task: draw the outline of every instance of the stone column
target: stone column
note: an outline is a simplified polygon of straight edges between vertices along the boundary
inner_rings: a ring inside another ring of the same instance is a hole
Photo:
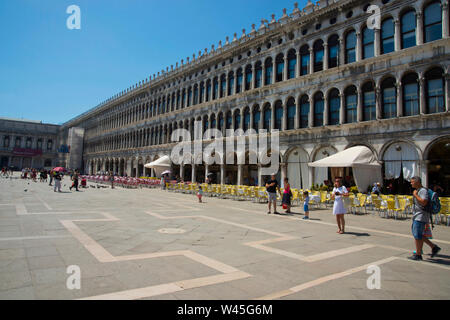
[[[341,93],[339,94],[340,98],[340,116],[339,114],[340,120],[340,124],[344,124],[345,122],[345,94],[343,93]]]
[[[309,48],[310,57],[310,61],[309,72],[310,74],[314,73],[314,52],[312,47]]]
[[[339,63],[337,64],[342,65],[346,64],[345,63],[345,51],[344,40],[341,36],[339,39]]]
[[[403,115],[403,100],[402,89],[402,85],[400,81],[396,83],[396,95],[397,113],[397,117],[402,117]]]
[[[424,43],[423,28],[423,13],[420,11],[418,11],[416,15],[417,22],[416,25],[416,39],[417,45],[421,45]]]
[[[275,104],[274,102],[271,106],[271,120],[270,131],[274,130],[275,128]]]
[[[208,101],[212,101],[213,97],[214,81],[213,79],[209,79],[212,81],[210,81],[211,87],[209,94]]]
[[[276,57],[272,59],[272,65],[273,63],[272,70],[273,68],[272,79],[272,84],[276,83],[276,77],[277,73],[276,66]]]
[[[308,121],[308,127],[310,128],[314,126],[314,102],[312,98],[310,96],[309,98],[309,103],[310,107]]]
[[[263,87],[265,85],[266,81],[265,82],[266,74],[266,67],[264,62],[262,62],[262,80],[261,87]],[[255,80],[256,82],[256,77]]]
[[[182,163],[180,163],[180,172],[179,170],[180,179],[184,181],[184,164]]]
[[[443,27],[442,34],[444,39],[449,38],[449,12],[448,8],[449,4],[448,1],[444,1],[442,5],[442,29]]]
[[[285,188],[284,184],[284,180],[287,176],[287,164],[285,163],[280,163],[281,174],[281,178],[280,185],[282,188]]]
[[[296,53],[296,63],[295,76],[296,78],[300,77],[301,59],[300,50],[297,50]]]
[[[252,66],[252,77],[250,89],[252,90],[255,89],[256,74],[255,63],[253,63]]]
[[[258,185],[259,187],[263,186],[262,175],[262,169],[261,164],[258,164]]]
[[[296,112],[294,120],[294,125],[295,129],[299,129],[300,123],[299,124],[300,114],[300,102],[298,98],[296,101]]]
[[[225,78],[226,83],[224,95],[224,97],[227,97],[228,96],[229,84],[229,75],[227,71],[226,76],[226,80]]]
[[[196,166],[194,162],[192,165],[192,183],[196,183]]]
[[[324,97],[324,107],[323,124],[325,126],[327,126],[329,122],[329,110],[328,97],[325,92]]]
[[[444,75],[445,83],[445,99],[446,109],[445,109],[447,112],[450,111],[450,75],[447,71]]]
[[[357,87],[357,122],[362,122],[364,117],[363,116],[363,97],[362,92],[359,85]]]
[[[220,184],[225,184],[225,174],[226,174],[225,170],[225,166],[226,165],[222,164],[220,166]]]
[[[284,66],[283,77],[283,81],[289,80],[288,79],[288,70],[289,72],[288,65],[288,60],[286,55],[284,58]]]
[[[381,95],[381,90],[379,86],[377,86],[373,89],[375,89],[376,110],[376,118],[377,120],[382,119],[382,112]]]
[[[329,52],[328,54],[329,48],[328,50],[328,45],[326,42],[323,44],[324,48],[323,65],[323,70],[327,70],[328,68],[328,58]]]
[[[205,163],[205,182],[207,177],[208,177],[209,169],[209,165]]]
[[[356,32],[356,61],[361,61],[362,59],[362,36],[361,32]]]
[[[237,181],[237,185],[242,185],[243,170],[243,166],[242,164],[238,164],[238,168]]]
[[[426,102],[425,83],[425,79],[423,76],[423,74],[419,74],[419,88],[420,106],[420,114],[426,114]]]
[[[376,57],[380,55],[381,53],[381,42],[380,29],[376,29],[375,27],[374,32],[374,56]]]
[[[394,21],[395,25],[394,37],[395,39],[395,51],[400,51],[401,49],[401,26],[399,18]]]
[[[281,129],[283,131],[285,131],[287,127],[287,106],[285,102],[283,105],[283,113]]]
[[[250,120],[249,129],[255,129],[255,130],[258,128],[253,128],[254,116],[252,108],[250,111]]]

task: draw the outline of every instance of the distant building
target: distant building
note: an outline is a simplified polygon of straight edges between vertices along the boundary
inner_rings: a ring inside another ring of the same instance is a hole
[[[5,166],[14,167],[18,169],[27,168],[50,168],[56,165],[57,159],[56,147],[58,139],[59,125],[47,124],[37,121],[4,118],[0,118],[0,168]]]

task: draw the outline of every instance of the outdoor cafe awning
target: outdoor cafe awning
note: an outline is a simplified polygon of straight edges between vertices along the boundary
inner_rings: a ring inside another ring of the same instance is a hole
[[[145,168],[150,168],[154,169],[156,176],[159,177],[161,176],[162,172],[170,168],[171,166],[170,156],[164,156],[150,163],[144,165]]]
[[[352,167],[355,182],[358,187],[359,191],[366,192],[369,186],[376,182],[382,182],[381,169],[381,164],[376,159],[372,151],[367,146],[355,146],[320,160],[307,164],[311,167]]]

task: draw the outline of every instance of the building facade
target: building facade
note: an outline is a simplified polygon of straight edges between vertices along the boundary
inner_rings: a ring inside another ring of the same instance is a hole
[[[364,145],[371,149],[375,158],[383,163],[384,182],[404,186],[412,175],[421,175],[424,185],[438,184],[450,191],[450,111],[449,79],[450,63],[449,15],[448,0],[384,0],[368,1],[358,0],[322,0],[314,4],[310,2],[301,10],[296,6],[290,15],[285,9],[280,19],[263,20],[258,28],[254,24],[249,34],[245,31],[209,50],[205,49],[118,94],[96,107],[62,125],[59,139],[65,144],[71,127],[83,129],[82,167],[87,174],[111,170],[120,175],[147,176],[153,174],[143,165],[165,155],[169,155],[177,142],[171,141],[171,133],[180,128],[188,130],[193,138],[195,121],[200,121],[203,131],[214,127],[224,134],[226,129],[280,130],[280,177],[289,177],[292,187],[307,188],[338,176],[351,176],[351,169],[333,170],[309,167],[308,162],[316,161],[355,145]],[[201,181],[210,172],[215,173],[217,182],[262,185],[261,165],[247,164],[190,164],[174,165],[172,169],[186,180]],[[61,154],[59,160],[62,165],[69,163],[69,154]],[[248,159],[251,155],[247,152],[230,156]],[[375,5],[381,10],[371,12],[367,13],[369,5]],[[230,155],[216,154],[221,160]]]
[[[52,168],[57,163],[57,153],[56,146],[58,141],[59,129],[60,125],[44,124],[38,121],[34,121],[14,119],[0,118],[0,167],[15,167],[16,169],[29,168]]]

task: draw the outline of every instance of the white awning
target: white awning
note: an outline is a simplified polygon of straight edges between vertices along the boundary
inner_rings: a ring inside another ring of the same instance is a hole
[[[362,146],[356,146],[335,154],[328,157],[314,162],[308,163],[309,166],[314,167],[357,167],[361,168],[370,167],[381,167],[381,165],[375,158],[372,152],[368,147]]]
[[[151,168],[162,167],[166,168],[171,167],[171,162],[169,156],[164,156],[150,163],[146,164],[145,163],[145,168]]]
[[[169,156],[164,156],[150,163],[144,165],[145,168],[150,168],[154,169],[155,174],[157,177],[161,177],[162,173],[171,167],[171,163],[170,158]]]
[[[355,182],[360,192],[366,192],[369,187],[374,183],[378,182],[382,183],[381,166],[370,149],[364,146],[356,146],[335,154],[328,157],[308,164],[310,167],[352,167]]]

